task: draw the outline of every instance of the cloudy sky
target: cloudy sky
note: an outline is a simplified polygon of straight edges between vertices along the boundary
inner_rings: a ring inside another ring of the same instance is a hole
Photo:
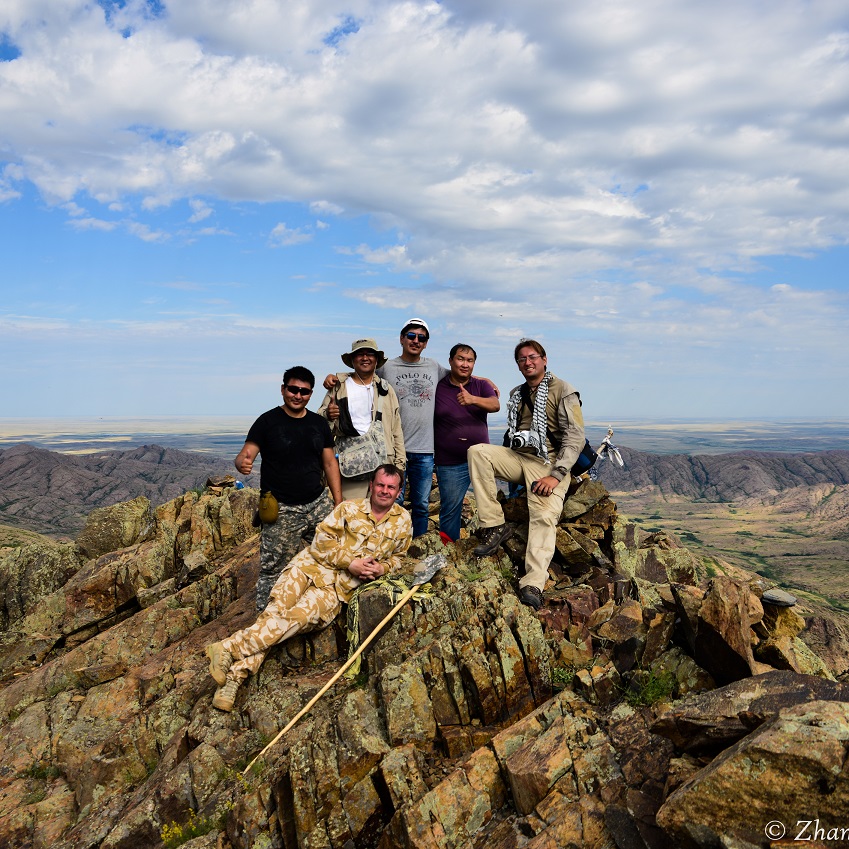
[[[844,0],[714,0],[710,3],[681,0],[447,0],[443,3],[383,0],[101,0],[2,0],[0,21],[0,416],[117,416],[258,413],[276,403],[283,368],[301,362],[321,375],[342,366],[337,356],[360,334],[374,335],[391,356],[399,353],[398,332],[406,317],[423,314],[431,324],[430,354],[444,362],[454,341],[468,341],[478,349],[478,371],[508,388],[518,381],[511,350],[520,337],[538,337],[549,350],[549,368],[581,389],[587,417],[849,417],[849,7]]]

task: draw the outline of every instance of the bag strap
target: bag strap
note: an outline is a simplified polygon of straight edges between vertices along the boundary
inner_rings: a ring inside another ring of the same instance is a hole
[[[373,382],[375,385],[375,408],[373,412],[372,421],[382,421],[382,409],[383,393],[380,392],[380,386],[378,382],[381,379],[374,375]]]

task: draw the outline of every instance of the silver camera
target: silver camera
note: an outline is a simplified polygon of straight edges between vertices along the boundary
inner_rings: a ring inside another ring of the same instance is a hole
[[[518,431],[513,436],[510,443],[510,447],[515,450],[527,447],[530,443],[531,439],[531,435],[530,431]]]

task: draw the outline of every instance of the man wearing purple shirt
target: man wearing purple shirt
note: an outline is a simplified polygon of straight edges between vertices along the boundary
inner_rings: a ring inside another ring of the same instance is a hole
[[[473,347],[460,343],[451,348],[449,360],[450,373],[440,380],[436,389],[434,423],[435,461],[441,502],[439,521],[440,531],[453,540],[459,539],[463,499],[471,484],[466,454],[471,445],[489,442],[486,414],[500,410],[500,404],[494,388],[489,382],[471,376],[477,359]]]

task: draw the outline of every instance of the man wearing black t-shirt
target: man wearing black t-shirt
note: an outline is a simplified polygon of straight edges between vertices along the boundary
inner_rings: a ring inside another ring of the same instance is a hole
[[[306,408],[315,383],[313,372],[302,366],[295,366],[285,371],[281,388],[283,404],[261,415],[250,428],[244,446],[234,461],[237,470],[244,475],[250,474],[257,455],[262,456],[260,489],[263,493],[270,492],[278,502],[279,512],[275,521],[262,523],[260,570],[256,591],[256,607],[260,612],[266,607],[271,589],[284,567],[297,553],[302,539],[310,542],[316,527],[342,500],[341,479],[332,435],[326,420]],[[323,483],[322,472],[326,478],[330,493]]]

